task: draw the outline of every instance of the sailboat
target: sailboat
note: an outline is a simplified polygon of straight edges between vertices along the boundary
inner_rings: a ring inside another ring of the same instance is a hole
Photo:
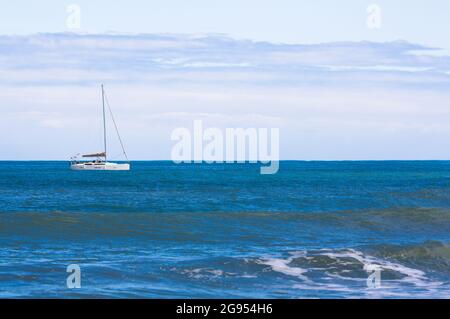
[[[130,163],[118,163],[108,162],[107,151],[107,132],[105,112],[105,91],[102,83],[101,87],[102,95],[103,117],[103,132],[104,150],[101,152],[90,154],[80,155],[84,158],[95,158],[94,160],[86,161],[80,161],[77,156],[71,158],[71,162],[70,169],[75,170],[130,170]],[[108,108],[110,112],[119,141],[126,159],[128,160],[119,132],[110,107],[108,102]]]

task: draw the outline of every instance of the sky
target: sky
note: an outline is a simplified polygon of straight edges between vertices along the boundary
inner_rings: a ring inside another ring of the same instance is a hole
[[[401,39],[425,45],[443,47],[450,50],[450,37],[448,37],[448,16],[450,12],[450,2],[446,0],[432,0],[428,1],[416,0],[348,0],[344,1],[322,0],[309,1],[289,0],[124,0],[111,1],[105,0],[46,0],[34,1],[24,0],[6,1],[2,0],[0,15],[0,34],[32,34],[38,32],[67,32],[67,7],[71,4],[77,4],[81,9],[81,31],[95,33],[113,32],[130,33],[224,33],[234,38],[287,43],[302,43],[306,44],[341,41],[393,41]],[[372,4],[377,4],[381,10],[382,20],[381,27],[377,30],[366,28],[367,8]]]
[[[343,5],[333,1],[250,0],[206,1],[23,1],[3,2],[0,16],[0,159],[66,159],[75,153],[98,151],[101,147],[101,115],[100,82],[104,84],[130,159],[169,159],[172,145],[169,134],[177,127],[192,127],[193,120],[202,119],[205,127],[280,127],[280,159],[330,160],[359,159],[450,159],[450,72],[449,1],[375,1],[349,0]],[[67,9],[73,3],[81,8],[79,28],[73,28],[70,18],[73,11]],[[375,3],[380,12],[377,28],[367,24]],[[116,144],[111,151],[121,152]]]

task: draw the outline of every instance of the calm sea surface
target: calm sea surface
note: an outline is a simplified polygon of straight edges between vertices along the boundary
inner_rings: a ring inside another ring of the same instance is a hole
[[[67,162],[5,162],[0,162],[0,297],[38,298],[43,297],[79,298],[88,297],[197,298],[403,298],[450,298],[450,161],[406,162],[281,162],[279,173],[274,175],[259,175],[259,164],[174,164],[170,162],[133,162],[130,172],[90,172],[71,171]],[[78,264],[81,269],[81,289],[68,289],[66,283],[68,264]],[[381,279],[374,287],[368,287],[367,279],[374,267],[378,269]]]

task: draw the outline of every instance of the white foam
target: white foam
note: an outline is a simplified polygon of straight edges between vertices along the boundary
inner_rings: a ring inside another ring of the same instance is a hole
[[[365,255],[361,252],[357,251],[353,249],[349,249],[341,252],[333,252],[323,253],[323,255],[327,256],[334,259],[343,258],[352,258],[358,261],[363,265],[363,269],[369,272],[375,269],[386,270],[391,270],[402,274],[405,276],[404,281],[408,281],[418,286],[429,285],[429,283],[423,271],[412,268],[402,265],[398,263],[394,263],[386,260],[382,260],[371,256]]]
[[[205,278],[217,277],[222,276],[225,274],[222,270],[218,269],[197,268],[193,269],[189,269],[183,270],[180,272],[187,275],[192,278],[198,279]]]
[[[292,252],[290,257],[285,259],[279,258],[268,258],[256,261],[257,263],[267,265],[271,267],[273,271],[285,274],[286,275],[293,276],[303,280],[308,280],[308,278],[303,275],[308,270],[298,267],[292,267],[288,265],[296,258],[305,257],[305,252]]]
[[[397,263],[367,255],[359,251],[353,249],[349,249],[338,251],[333,251],[329,249],[322,249],[317,251],[305,252],[292,252],[288,258],[265,258],[257,260],[257,263],[270,266],[273,271],[281,273],[301,279],[304,283],[297,283],[291,288],[315,291],[321,290],[333,292],[345,292],[349,294],[347,297],[358,296],[364,295],[368,298],[374,298],[391,297],[404,298],[413,297],[414,295],[431,297],[436,296],[449,296],[450,294],[444,283],[431,280],[427,277],[424,271],[416,269]],[[345,259],[353,259],[361,264],[361,270],[365,270],[369,273],[376,269],[393,271],[403,275],[403,279],[382,280],[381,287],[375,289],[366,287],[366,278],[354,278],[343,275],[352,271],[351,270],[341,269],[341,275],[328,271],[334,269],[334,267],[310,268],[306,269],[290,266],[290,263],[296,258],[303,258],[307,261],[316,256],[326,256],[335,260],[341,266],[350,265],[355,264]],[[313,281],[304,274],[310,272],[314,275],[316,271],[323,273]],[[415,287],[413,291],[409,289],[405,290],[405,284]],[[334,280],[338,282],[330,283]]]

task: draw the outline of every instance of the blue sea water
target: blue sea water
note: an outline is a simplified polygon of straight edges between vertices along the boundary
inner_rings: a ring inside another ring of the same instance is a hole
[[[257,164],[176,164],[166,161],[133,162],[130,172],[70,171],[68,162],[48,161],[15,162],[4,161],[0,163],[0,297],[41,298],[127,297],[151,298],[450,298],[450,161],[281,162],[278,175],[260,175]],[[68,264],[78,264],[81,269],[81,288],[69,289],[66,284]],[[379,268],[381,280],[376,287],[366,285],[374,267]]]

